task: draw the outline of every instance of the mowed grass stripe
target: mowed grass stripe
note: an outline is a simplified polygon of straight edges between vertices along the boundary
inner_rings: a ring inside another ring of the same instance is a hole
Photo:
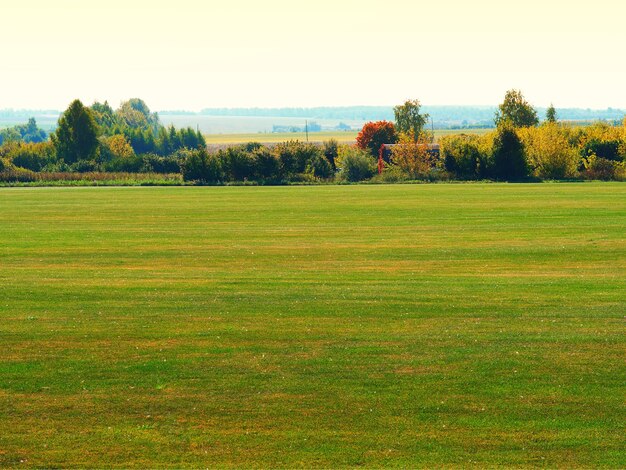
[[[626,463],[624,448],[624,319],[626,303],[626,184],[510,184],[213,188],[25,188],[0,190],[0,342],[0,466],[181,467],[522,466],[623,467]]]

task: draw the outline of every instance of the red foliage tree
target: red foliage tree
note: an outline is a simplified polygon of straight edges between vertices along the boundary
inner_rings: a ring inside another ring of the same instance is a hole
[[[378,121],[376,122],[369,122],[364,125],[357,137],[356,141],[359,148],[370,151],[373,156],[377,157],[381,146],[384,144],[392,144],[397,142],[397,136],[394,124],[388,121]]]

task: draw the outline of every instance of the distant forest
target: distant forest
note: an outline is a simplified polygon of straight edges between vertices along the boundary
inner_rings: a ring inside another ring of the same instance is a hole
[[[349,106],[344,107],[280,108],[206,108],[199,112],[194,112],[179,110],[158,112],[162,116],[187,116],[293,118],[304,119],[363,121],[394,120],[393,106]],[[437,129],[490,128],[494,128],[494,117],[498,106],[423,106],[422,110],[432,118],[432,125]],[[26,120],[31,117],[36,117],[41,127],[49,131],[55,128],[60,112],[53,110],[18,110],[6,109],[0,111],[0,128],[7,127]],[[556,108],[559,118],[564,121],[585,121],[590,122],[599,120],[618,123],[624,118],[626,110],[611,108],[600,110],[576,108]],[[540,115],[545,115],[546,108],[536,108]]]
[[[350,106],[346,107],[279,108],[207,108],[197,113],[181,111],[162,111],[161,115],[174,115],[178,114],[189,115],[218,116],[267,117],[286,117],[320,119],[357,120],[369,121],[394,119],[393,106]],[[421,109],[430,115],[436,128],[472,127],[493,127],[497,106],[425,106]],[[598,110],[575,108],[556,108],[561,120],[582,121],[594,121],[598,120],[621,121],[626,113],[625,110],[610,108],[603,110]],[[545,115],[546,108],[537,108],[538,114]]]

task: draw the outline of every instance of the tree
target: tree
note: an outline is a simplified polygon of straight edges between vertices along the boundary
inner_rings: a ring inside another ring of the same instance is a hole
[[[180,152],[182,160],[181,167],[181,171],[184,181],[194,181],[208,183],[217,183],[223,179],[223,174],[221,162],[216,155],[207,153],[206,149],[195,149],[193,150],[185,149]]]
[[[429,114],[420,114],[421,105],[419,100],[415,99],[416,100],[408,100],[402,105],[394,107],[394,112],[396,124],[396,128],[398,132],[411,136],[413,141],[417,142],[429,117]]]
[[[527,178],[529,170],[527,164],[523,145],[514,127],[509,122],[505,122],[498,127],[494,141],[493,154],[494,176],[498,179],[508,181],[518,181]]]
[[[399,143],[394,146],[391,152],[391,163],[397,166],[412,179],[416,179],[425,178],[428,174],[435,166],[436,160],[429,150],[428,141],[422,135],[416,142],[411,135],[406,134],[400,137]]]
[[[546,112],[546,121],[550,123],[556,123],[558,119],[557,115],[556,110],[552,104],[551,103]]]
[[[58,122],[58,126],[56,131],[51,137],[57,152],[57,156],[66,163],[71,164],[81,160],[91,160],[95,157],[98,146],[97,131],[97,125],[92,115],[90,110],[83,105],[80,100],[74,100],[60,118]]]
[[[375,122],[369,122],[365,124],[356,139],[357,146],[361,149],[370,151],[373,156],[377,157],[380,149],[383,144],[392,144],[397,142],[397,136],[394,124],[388,121],[379,121]]]
[[[499,109],[496,113],[495,122],[497,126],[506,121],[510,122],[515,127],[529,127],[536,126],[539,122],[536,110],[527,102],[519,90],[509,90],[506,94],[503,103],[499,105]]]

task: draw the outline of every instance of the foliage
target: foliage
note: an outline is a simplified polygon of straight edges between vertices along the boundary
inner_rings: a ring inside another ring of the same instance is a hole
[[[74,100],[60,118],[58,122],[58,127],[55,133],[51,137],[56,149],[57,157],[70,164],[83,160],[93,159],[96,155],[98,147],[97,130],[97,125],[89,109],[85,107],[79,100]]]
[[[496,113],[495,122],[498,126],[504,122],[508,121],[513,127],[527,127],[536,126],[539,122],[536,110],[528,103],[519,90],[509,90],[506,94],[503,103],[499,105],[499,109]]]
[[[549,123],[556,123],[558,119],[556,110],[552,104],[549,104],[551,105],[547,108],[546,115],[546,121]]]
[[[436,158],[430,153],[428,141],[421,134],[417,141],[414,141],[412,136],[403,134],[400,138],[398,143],[392,148],[391,155],[391,163],[398,167],[412,179],[425,179],[433,168],[434,169],[437,162]]]
[[[583,159],[583,176],[588,179],[593,180],[602,180],[606,181],[613,180],[622,180],[626,178],[626,164],[622,162],[618,162],[604,158],[598,157],[596,155],[592,155]]]
[[[275,146],[274,151],[279,159],[281,175],[287,179],[298,179],[299,176],[306,172],[308,163],[320,156],[324,159],[322,151],[319,147],[313,144],[296,141],[288,141]]]
[[[157,132],[161,126],[158,114],[150,112],[150,109],[142,99],[134,98],[122,103],[116,113],[116,115],[122,123],[131,128],[148,129]]]
[[[578,151],[570,144],[569,129],[548,121],[538,127],[522,128],[518,132],[524,147],[528,163],[533,172],[533,176],[544,179],[563,179],[576,177],[579,158]]]
[[[361,149],[368,150],[373,157],[378,157],[380,149],[383,144],[393,144],[397,142],[397,136],[394,124],[388,121],[379,121],[375,122],[369,122],[365,124],[356,139],[357,146]]]
[[[100,145],[100,161],[107,161],[119,158],[130,158],[135,156],[135,152],[125,136],[121,134],[117,134],[110,137],[102,137],[99,139]]]
[[[99,172],[101,169],[100,164],[94,160],[79,160],[70,165],[70,171],[75,172],[81,173],[94,172]]]
[[[441,156],[446,170],[460,179],[481,179],[487,177],[488,161],[488,153],[481,149],[481,143],[484,139],[479,136],[460,134],[456,135],[445,136],[440,140]]]
[[[419,100],[415,99],[416,100],[408,100],[402,105],[394,107],[394,113],[396,124],[396,130],[401,133],[412,136],[414,142],[417,142],[421,135],[424,127],[429,117],[429,114],[420,114],[421,105]],[[393,142],[384,142],[388,144]]]
[[[33,171],[41,171],[47,165],[55,160],[55,153],[54,148],[51,142],[29,143],[20,142],[9,145],[5,145],[2,152],[7,159],[15,166]]]
[[[509,124],[505,122],[499,126],[494,140],[493,155],[493,175],[497,180],[512,181],[518,181],[527,178],[529,171],[526,159],[523,145],[514,128]]]
[[[260,146],[252,151],[256,162],[256,171],[260,180],[264,182],[279,182],[281,178],[280,171],[280,160],[270,149],[264,146]]]
[[[345,180],[351,182],[356,182],[365,180],[371,178],[376,172],[376,160],[365,150],[355,147],[344,147],[340,153],[339,162],[340,160],[340,176]]]
[[[195,149],[191,150],[183,150],[180,154],[182,159],[181,170],[184,181],[193,181],[205,183],[217,183],[223,180],[224,175],[222,169],[222,165],[217,155],[208,153],[205,149]]]
[[[234,181],[239,181],[254,180],[257,173],[257,157],[254,152],[257,148],[244,145],[240,145],[227,148],[219,152],[218,155],[222,165],[226,179]]]
[[[48,139],[48,134],[42,129],[38,128],[35,118],[30,118],[27,123],[23,125],[19,125],[9,128],[0,130],[0,145],[8,141],[18,141],[28,143],[38,143],[43,142]]]
[[[332,166],[334,171],[336,168],[336,163],[335,161],[338,155],[338,143],[336,139],[331,139],[324,142],[323,145],[323,151],[324,155],[329,162]]]
[[[326,157],[320,153],[315,153],[312,157],[307,163],[306,168],[306,173],[313,176],[314,178],[326,180],[332,177],[334,173],[333,167]]]

